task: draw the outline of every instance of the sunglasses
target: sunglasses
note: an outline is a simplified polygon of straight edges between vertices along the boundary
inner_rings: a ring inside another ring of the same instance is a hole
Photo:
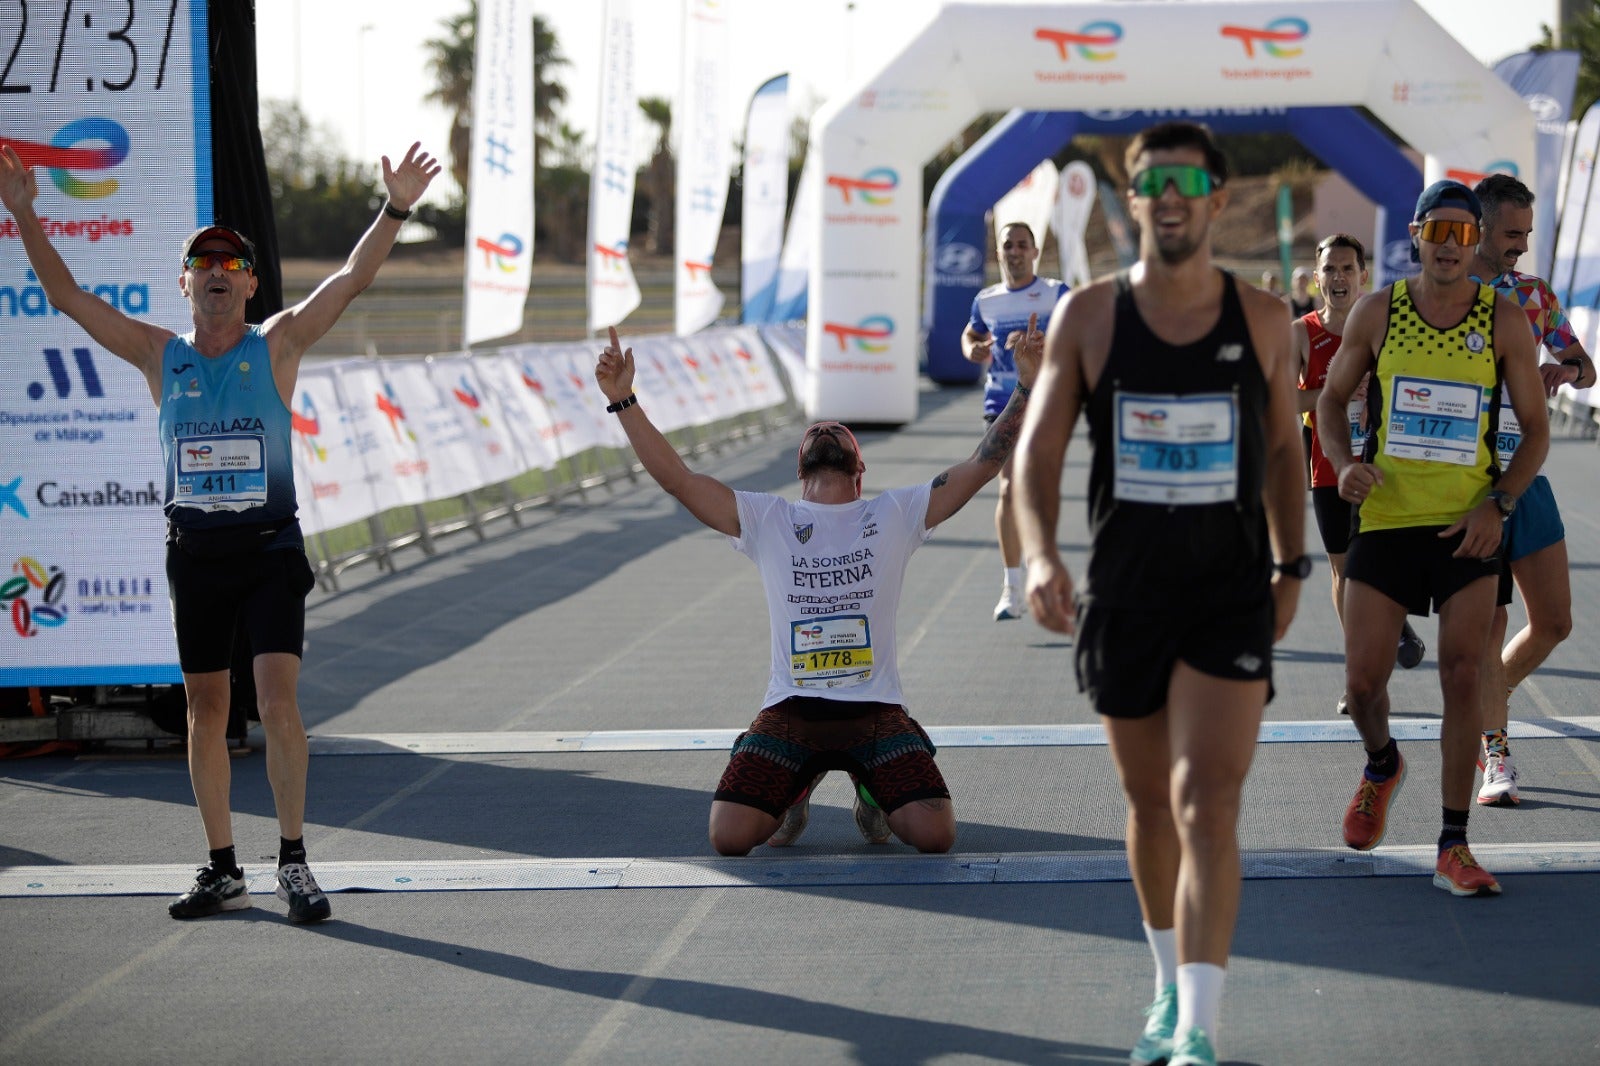
[[[216,266],[225,271],[249,270],[253,268],[253,262],[246,258],[222,252],[206,252],[186,256],[182,261],[186,269],[201,270]]]
[[[1419,224],[1418,233],[1419,239],[1432,243],[1443,244],[1453,237],[1458,245],[1464,247],[1476,246],[1479,242],[1481,234],[1480,226],[1471,222],[1428,219]]]
[[[1161,165],[1149,167],[1134,174],[1130,181],[1130,189],[1137,196],[1155,198],[1160,197],[1170,183],[1183,198],[1196,198],[1208,195],[1221,185],[1221,181],[1203,167],[1188,165]]]

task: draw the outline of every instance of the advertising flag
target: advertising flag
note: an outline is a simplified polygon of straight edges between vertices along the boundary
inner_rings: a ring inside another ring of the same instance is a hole
[[[1567,50],[1519,53],[1502,60],[1494,66],[1494,73],[1523,98],[1536,119],[1535,153],[1538,165],[1538,178],[1533,190],[1539,208],[1535,210],[1532,247],[1534,264],[1529,270],[1542,277],[1547,276],[1553,262],[1557,196],[1563,140],[1569,120],[1579,71],[1579,53]]]
[[[787,74],[770,79],[757,90],[748,112],[744,142],[742,219],[741,226],[741,277],[742,321],[754,324],[770,323],[775,302],[787,196],[790,120]]]
[[[1073,288],[1087,284],[1091,280],[1085,236],[1097,191],[1094,171],[1088,163],[1079,160],[1070,162],[1061,170],[1056,205],[1055,221],[1061,277]]]
[[[1570,167],[1565,177],[1564,203],[1553,268],[1549,281],[1585,348],[1592,352],[1600,341],[1600,181],[1595,180],[1600,164],[1600,105],[1590,107],[1580,123],[1575,135]]]
[[[684,47],[679,114],[675,126],[680,136],[677,158],[675,280],[675,332],[684,337],[713,323],[725,302],[710,273],[723,219],[732,155],[730,115],[728,105],[728,0],[684,0]]]
[[[534,171],[532,16],[528,0],[480,0],[477,13],[465,282],[464,343],[468,345],[514,333],[521,328],[530,281],[534,231]]]
[[[632,0],[606,0],[604,11],[598,135],[590,189],[588,267],[589,330],[596,331],[621,323],[641,302],[641,294],[631,268],[628,253],[636,175],[635,134],[639,112],[635,78],[635,29]]]
[[[997,202],[993,210],[993,222],[997,236],[1002,227],[1017,222],[1028,224],[1033,234],[1035,246],[1042,250],[1048,233],[1054,209],[1060,174],[1052,161],[1046,158]]]
[[[815,153],[809,153],[802,167],[794,205],[782,251],[774,305],[771,317],[772,322],[784,322],[805,318],[807,313],[809,274],[812,255],[812,238],[821,204],[821,177],[814,164]]]

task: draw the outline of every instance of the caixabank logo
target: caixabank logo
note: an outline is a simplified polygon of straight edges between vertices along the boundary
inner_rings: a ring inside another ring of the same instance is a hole
[[[1287,16],[1274,19],[1262,25],[1225,23],[1218,28],[1222,38],[1236,40],[1248,65],[1236,66],[1223,65],[1220,72],[1225,80],[1288,82],[1312,78],[1315,72],[1303,62],[1305,41],[1312,35],[1309,20],[1296,16]]]
[[[1045,26],[1035,28],[1032,37],[1048,47],[1056,62],[1048,65],[1041,63],[1034,71],[1035,81],[1043,83],[1076,83],[1109,84],[1127,81],[1127,73],[1118,62],[1117,46],[1124,40],[1124,30],[1121,24],[1107,20],[1095,20],[1074,29]]]

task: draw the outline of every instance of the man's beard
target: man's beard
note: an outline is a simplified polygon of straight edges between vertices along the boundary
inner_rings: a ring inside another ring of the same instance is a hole
[[[858,459],[854,452],[845,448],[841,442],[832,433],[818,433],[813,438],[801,463],[801,476],[805,477],[826,470],[833,470],[853,477],[858,471]]]

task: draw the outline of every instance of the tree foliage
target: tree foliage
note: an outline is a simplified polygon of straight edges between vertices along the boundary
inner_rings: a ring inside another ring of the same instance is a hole
[[[261,129],[280,251],[284,257],[337,258],[345,256],[371,223],[385,195],[380,181],[341,154],[335,136],[325,127],[314,127],[296,103],[270,100],[264,103],[265,119]]]

